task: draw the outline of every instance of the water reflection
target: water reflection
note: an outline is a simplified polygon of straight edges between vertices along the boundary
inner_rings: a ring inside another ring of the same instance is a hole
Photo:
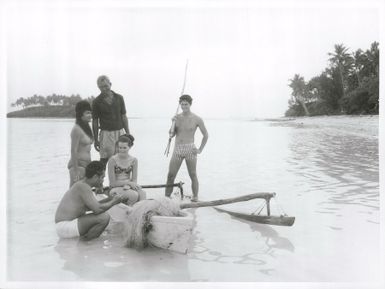
[[[86,242],[76,239],[60,239],[55,247],[55,250],[64,262],[62,269],[74,273],[78,281],[107,281],[111,282],[118,281],[146,282],[147,281],[187,281],[191,279],[187,267],[187,256],[180,254],[173,254],[168,251],[155,248],[147,248],[143,250],[138,250],[127,248],[123,246],[123,238],[116,235],[105,234],[99,238]]]
[[[242,232],[252,232],[252,234],[248,233],[244,236],[255,246],[251,246],[249,252],[244,248],[241,254],[233,254],[225,253],[226,246],[215,247],[215,250],[210,246],[208,241],[200,236],[206,236],[205,232],[201,232],[199,226],[195,228],[192,243],[193,251],[189,254],[191,259],[200,260],[198,261],[209,263],[216,262],[214,263],[229,264],[227,263],[246,265],[256,265],[258,271],[266,275],[273,273],[275,268],[271,268],[272,264],[270,258],[276,258],[276,254],[280,249],[294,254],[295,248],[289,239],[282,236],[275,229],[270,226],[249,222],[220,212],[217,218],[222,215],[225,222],[229,223],[229,220],[236,222],[236,226],[242,228]],[[234,237],[231,232],[227,232],[227,242],[231,242]],[[236,246],[241,246],[239,241],[233,245]],[[219,239],[221,236],[217,236]]]
[[[321,190],[326,191],[330,193],[328,202],[332,204],[357,204],[372,208],[379,209],[379,181],[378,138],[368,135],[362,135],[343,133],[339,130],[325,129],[326,128],[310,129],[293,129],[290,140],[289,145],[292,155],[289,159],[291,171],[302,178],[311,187],[308,189]]]

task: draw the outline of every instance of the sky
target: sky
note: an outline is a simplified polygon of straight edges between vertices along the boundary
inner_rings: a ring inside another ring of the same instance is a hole
[[[182,90],[186,63],[188,58],[185,92],[193,97],[192,111],[205,118],[262,118],[283,116],[288,107],[291,92],[288,81],[297,73],[303,76],[306,81],[322,72],[328,65],[328,52],[333,52],[335,44],[344,44],[352,52],[360,48],[364,50],[380,38],[380,16],[378,6],[379,1],[335,1],[300,1],[189,1],[185,0],[175,1],[25,1],[14,0],[4,4],[6,68],[6,101],[7,111],[12,111],[11,104],[21,97],[29,97],[35,94],[46,96],[53,93],[66,95],[79,94],[83,97],[96,96],[100,93],[95,83],[98,76],[104,74],[110,77],[114,91],[124,96],[128,117],[170,117],[175,113]]]

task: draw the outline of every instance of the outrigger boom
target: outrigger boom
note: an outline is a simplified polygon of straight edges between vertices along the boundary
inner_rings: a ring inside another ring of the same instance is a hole
[[[231,198],[214,200],[212,201],[205,201],[186,203],[180,203],[180,209],[195,208],[213,206],[217,211],[226,213],[238,218],[257,223],[273,225],[284,226],[292,226],[295,221],[295,217],[289,216],[284,214],[277,216],[271,215],[270,202],[272,198],[276,196],[276,193],[266,192],[260,192]],[[264,199],[266,203],[266,215],[262,215],[253,213],[248,213],[238,212],[222,208],[215,207],[222,205],[239,202],[243,202],[248,201],[253,199]],[[183,190],[183,181],[178,183],[169,184],[149,185],[141,185],[142,188],[154,188],[177,187],[179,188],[182,200],[184,199]],[[110,189],[105,186],[104,190],[108,191]]]
[[[250,194],[238,197],[217,200],[204,202],[186,203],[180,205],[180,209],[189,208],[194,208],[210,206],[215,206],[233,203],[238,202],[242,202],[247,201],[253,199],[260,198],[265,200],[267,209],[267,216],[256,214],[250,214],[238,212],[233,211],[221,208],[213,207],[218,211],[227,213],[235,217],[258,223],[264,224],[284,226],[292,226],[296,218],[285,215],[276,216],[272,216],[270,210],[270,202],[271,198],[275,197],[277,193],[260,192],[262,193],[258,193]]]

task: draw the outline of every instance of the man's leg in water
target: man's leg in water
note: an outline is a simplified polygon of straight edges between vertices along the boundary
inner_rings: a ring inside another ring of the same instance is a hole
[[[173,155],[170,161],[168,174],[167,179],[167,185],[171,185],[174,184],[175,179],[182,163],[183,159],[177,157]],[[165,196],[170,197],[173,190],[173,187],[166,187],[165,190]]]
[[[81,239],[86,240],[90,240],[99,237],[102,233],[109,223],[110,219],[110,216],[106,213],[102,213],[97,215],[92,213],[79,217],[78,220],[78,228]]]
[[[196,157],[192,158],[186,159],[186,163],[188,172],[191,179],[192,185],[191,183],[193,195],[193,201],[197,201],[198,200],[199,184],[196,170],[197,166],[197,158]]]

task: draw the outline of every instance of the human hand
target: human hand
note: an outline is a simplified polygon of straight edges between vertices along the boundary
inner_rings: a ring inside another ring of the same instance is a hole
[[[95,140],[94,143],[95,150],[98,152],[100,151],[100,144],[99,140]]]
[[[201,153],[201,150],[197,149],[198,148],[193,148],[192,152],[194,152],[192,153],[196,155]]]
[[[102,188],[101,190],[102,192],[100,193],[107,195],[108,196],[110,192],[111,188],[107,186],[107,187]]]
[[[122,202],[122,196],[119,194],[115,194],[112,196],[112,200],[114,204],[117,204]]]
[[[103,194],[104,192],[102,187],[95,187],[94,192],[96,194]]]
[[[82,178],[79,168],[74,168],[74,182],[76,182],[80,180]]]
[[[126,190],[132,189],[135,190],[141,189],[141,187],[137,184],[134,182],[130,182],[122,187]]]

